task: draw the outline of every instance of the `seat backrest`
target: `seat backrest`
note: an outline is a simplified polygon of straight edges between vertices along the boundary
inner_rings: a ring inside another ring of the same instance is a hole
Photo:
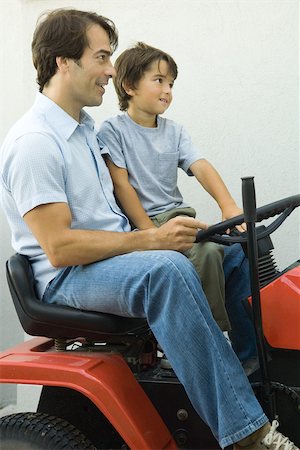
[[[57,339],[62,338],[72,339],[82,337],[92,341],[101,340],[105,340],[109,341],[110,337],[139,334],[148,329],[148,325],[145,319],[141,318],[129,318],[117,316],[110,314],[88,311],[83,311],[78,309],[56,304],[48,304],[44,303],[37,298],[34,287],[34,278],[30,263],[26,256],[19,254],[15,254],[9,258],[6,264],[6,271],[8,284],[15,308],[22,326],[26,333],[33,336],[43,336]]]

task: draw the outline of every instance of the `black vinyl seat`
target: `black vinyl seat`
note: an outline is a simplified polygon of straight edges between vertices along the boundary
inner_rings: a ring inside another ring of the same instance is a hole
[[[145,318],[128,318],[105,313],[81,310],[56,304],[48,304],[44,303],[37,298],[34,287],[34,280],[30,262],[26,256],[19,254],[15,254],[8,259],[6,266],[7,279],[11,295],[21,324],[25,332],[33,336],[43,336],[56,339],[75,339],[80,337],[92,341],[100,341],[114,339],[118,336],[131,335],[139,335],[150,329]]]

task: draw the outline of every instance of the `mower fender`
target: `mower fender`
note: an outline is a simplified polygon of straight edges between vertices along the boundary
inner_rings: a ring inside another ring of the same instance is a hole
[[[300,264],[298,266],[291,268],[261,290],[261,300],[263,327],[265,336],[270,346],[274,348],[294,350],[300,351],[300,334],[299,330],[300,318]]]
[[[52,339],[37,337],[19,345],[0,354],[0,380],[5,383],[30,384],[49,386],[66,387],[76,390],[91,400],[106,417],[131,449],[178,449],[169,431],[151,402],[138,383],[123,358],[117,354],[74,352],[54,352]]]

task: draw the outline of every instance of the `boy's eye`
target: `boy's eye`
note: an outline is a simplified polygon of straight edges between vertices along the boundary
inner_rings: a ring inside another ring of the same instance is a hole
[[[164,79],[162,78],[155,78],[155,79],[154,81],[159,84],[163,84],[164,83]],[[169,87],[172,89],[174,85],[174,82],[170,82],[172,83],[169,83]]]

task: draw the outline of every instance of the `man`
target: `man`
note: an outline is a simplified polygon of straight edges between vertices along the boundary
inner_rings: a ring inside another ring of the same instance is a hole
[[[33,106],[9,133],[2,147],[0,168],[1,176],[2,205],[10,224],[14,250],[29,256],[35,276],[37,293],[43,302],[57,302],[79,308],[97,310],[127,316],[145,317],[185,388],[196,410],[207,423],[222,447],[235,443],[235,449],[244,448],[248,449],[267,448],[284,450],[297,448],[276,431],[277,422],[271,426],[256,399],[237,359],[212,317],[198,277],[192,265],[180,252],[188,249],[193,245],[198,228],[206,228],[205,224],[191,217],[177,217],[159,228],[132,232],[127,220],[115,202],[110,176],[100,153],[92,119],[82,110],[83,106],[100,106],[107,82],[115,74],[110,58],[117,44],[117,35],[113,22],[96,14],[73,10],[55,10],[48,15],[38,25],[33,37],[32,50],[40,91]],[[184,357],[187,346],[192,349],[188,359]]]

